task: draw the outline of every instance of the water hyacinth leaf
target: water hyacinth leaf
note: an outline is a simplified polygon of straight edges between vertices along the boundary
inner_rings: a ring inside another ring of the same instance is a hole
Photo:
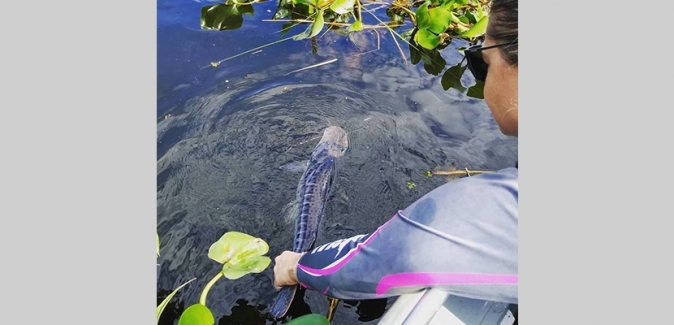
[[[288,325],[330,325],[330,323],[327,318],[322,315],[318,314],[307,314],[294,319],[287,323],[285,324]]]
[[[464,15],[458,17],[459,21],[460,21],[465,24],[471,23],[470,22],[470,20]]]
[[[214,325],[215,321],[214,317],[211,311],[205,306],[201,304],[195,304],[186,309],[181,315],[179,320],[178,325]]]
[[[416,17],[417,27],[420,31],[428,29],[431,25],[431,18],[428,11],[428,7],[429,3],[427,2],[419,6],[419,7],[416,12]]]
[[[466,11],[464,15],[468,20],[469,22],[474,24],[475,23],[479,20],[479,17],[474,13],[470,11]]]
[[[157,324],[159,323],[159,319],[163,311],[172,298],[173,298],[178,291],[189,283],[196,279],[197,278],[194,278],[186,282],[177,288],[166,297],[160,304],[157,308]]]
[[[440,7],[436,7],[429,10],[428,11],[429,16],[431,20],[431,25],[427,28],[434,33],[439,34],[445,31],[449,26],[451,19],[451,12],[444,8]]]
[[[255,237],[239,232],[227,232],[217,241],[210,246],[208,254],[208,257],[222,264],[224,264],[237,254],[252,241],[256,239]]]
[[[477,37],[483,35],[486,31],[488,24],[488,16],[484,16],[468,30],[465,32],[461,34],[461,36],[471,38]]]
[[[442,86],[445,91],[451,88],[455,88],[461,92],[465,91],[466,88],[461,84],[461,78],[467,66],[461,66],[461,62],[454,66],[449,68],[442,76],[441,81]]]
[[[330,6],[331,10],[338,14],[345,14],[351,11],[353,8],[355,4],[355,0],[335,0]]]
[[[415,35],[414,40],[420,45],[424,48],[429,49],[433,49],[439,45],[440,41],[440,37],[425,29],[420,29]]]
[[[313,22],[311,32],[309,36],[310,38],[315,36],[322,30],[324,26],[324,22],[323,11],[321,10],[317,13],[315,21]]]

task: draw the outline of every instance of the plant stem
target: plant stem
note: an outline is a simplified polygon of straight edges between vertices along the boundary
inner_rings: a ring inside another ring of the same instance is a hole
[[[217,280],[221,278],[223,275],[222,271],[219,271],[206,285],[203,290],[201,295],[199,303],[202,305],[206,306],[206,301],[207,295],[211,288]]]

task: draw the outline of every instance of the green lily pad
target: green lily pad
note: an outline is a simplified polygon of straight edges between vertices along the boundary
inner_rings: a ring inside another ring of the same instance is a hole
[[[338,14],[345,14],[351,11],[353,8],[355,4],[355,0],[335,0],[330,6],[331,10]]]
[[[415,35],[414,39],[418,44],[427,49],[433,49],[440,44],[440,37],[425,29],[419,29]]]
[[[186,309],[181,315],[179,320],[178,325],[214,325],[215,321],[214,317],[212,313],[206,306],[199,304],[195,304]]]
[[[322,315],[318,314],[307,314],[294,319],[287,323],[285,324],[288,325],[330,325],[330,323],[327,318]]]
[[[167,305],[170,301],[175,295],[178,291],[189,283],[196,279],[197,278],[194,278],[186,282],[177,288],[166,297],[160,304],[157,308],[157,324],[158,324],[160,316]]]
[[[234,280],[242,277],[250,273],[259,273],[263,271],[270,265],[271,261],[270,257],[264,256],[256,256],[248,259],[238,264],[225,263],[223,266],[222,272],[225,277],[231,280]]]
[[[209,247],[208,257],[222,264],[223,264],[229,261],[233,258],[243,254],[244,258],[248,256],[265,254],[269,250],[269,246],[264,240],[239,232],[228,232]]]

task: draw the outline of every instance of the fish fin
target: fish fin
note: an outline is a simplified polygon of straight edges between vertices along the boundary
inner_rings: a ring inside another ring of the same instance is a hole
[[[298,209],[298,205],[296,202],[292,202],[284,206],[283,210],[285,215],[284,217],[284,221],[288,223],[290,223],[294,222],[297,218],[299,207]]]
[[[300,173],[305,171],[309,163],[309,160],[303,160],[301,161],[294,161],[283,165],[279,167],[282,170],[287,172],[296,173]]]

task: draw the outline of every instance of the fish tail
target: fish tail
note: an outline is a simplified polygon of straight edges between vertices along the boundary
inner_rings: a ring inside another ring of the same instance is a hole
[[[284,286],[280,291],[271,309],[271,314],[274,318],[278,319],[284,317],[288,310],[291,304],[294,299],[298,286],[297,284],[293,286]]]

